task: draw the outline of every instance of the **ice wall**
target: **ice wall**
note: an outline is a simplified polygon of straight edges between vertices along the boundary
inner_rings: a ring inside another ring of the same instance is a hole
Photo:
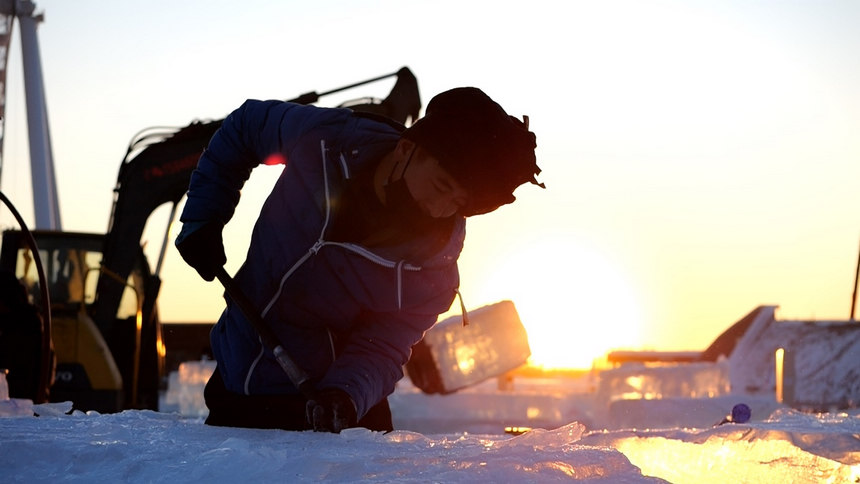
[[[731,389],[729,378],[728,365],[725,361],[715,363],[702,362],[652,366],[637,364],[625,365],[617,368],[601,371],[597,396],[598,400],[609,402],[620,399],[699,398],[713,397],[728,394]]]
[[[776,376],[776,351],[781,348],[785,351],[784,386],[786,403],[794,407],[821,410],[852,407],[860,404],[860,323],[845,321],[799,321],[775,320],[773,307],[761,322],[754,323],[743,337],[729,358],[729,373],[733,392],[753,394],[775,394],[777,385]]]

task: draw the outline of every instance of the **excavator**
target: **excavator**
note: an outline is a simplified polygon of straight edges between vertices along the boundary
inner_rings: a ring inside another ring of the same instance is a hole
[[[36,403],[72,401],[75,410],[109,413],[130,409],[158,409],[159,390],[164,387],[166,374],[165,361],[170,348],[165,345],[157,304],[161,282],[160,273],[168,243],[167,229],[154,271],[142,250],[141,240],[147,220],[156,209],[167,203],[172,204],[169,226],[184,195],[198,159],[222,120],[197,121],[178,129],[147,129],[134,136],[120,165],[108,227],[104,234],[41,230],[8,230],[3,233],[0,249],[0,270],[13,272],[22,283],[36,306],[47,304],[47,328],[43,331],[44,347],[53,351],[54,358],[43,358],[38,372],[42,386]],[[416,78],[406,66],[396,72],[321,93],[309,92],[289,101],[304,104],[315,104],[321,97],[396,76],[396,81],[387,98],[361,98],[338,105],[349,109],[381,115],[405,124],[418,119],[421,103]]]

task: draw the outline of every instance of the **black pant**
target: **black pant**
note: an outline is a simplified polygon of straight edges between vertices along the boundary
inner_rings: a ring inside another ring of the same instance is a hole
[[[291,430],[298,431],[314,429],[306,417],[306,409],[307,399],[300,395],[242,395],[227,390],[217,367],[204,388],[204,398],[210,413],[204,423],[215,426],[238,427]],[[393,426],[390,408],[386,398],[371,408],[363,418],[356,425],[376,431],[392,431]]]

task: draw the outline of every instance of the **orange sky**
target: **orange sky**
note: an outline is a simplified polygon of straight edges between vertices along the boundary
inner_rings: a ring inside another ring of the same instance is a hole
[[[238,10],[233,2],[112,2],[43,0],[35,3],[46,12],[39,34],[64,229],[102,232],[107,224],[118,167],[130,138],[142,128],[159,125],[182,126],[197,118],[221,118],[247,98],[291,98],[308,91],[325,91],[409,66],[418,78],[425,104],[437,92],[459,85],[480,86],[514,115],[529,114],[547,191],[527,185],[517,192],[518,203],[472,221],[461,263],[463,296],[469,309],[505,299],[513,299],[530,334],[535,360],[553,366],[585,366],[611,348],[700,349],[759,304],[779,304],[779,317],[797,319],[847,319],[860,235],[860,137],[860,28],[860,3],[846,1],[804,2],[609,1],[605,2],[328,2],[323,6],[248,1]],[[10,54],[2,189],[25,214],[32,213],[18,36]],[[222,307],[217,284],[200,281],[171,247],[167,254],[160,308],[166,321],[213,321]],[[255,170],[234,220],[227,228],[228,269],[240,265],[256,210],[277,173],[277,167]],[[146,239],[153,264],[163,236],[164,210],[151,220]],[[343,96],[386,95],[390,83]],[[15,223],[0,214],[4,227]]]

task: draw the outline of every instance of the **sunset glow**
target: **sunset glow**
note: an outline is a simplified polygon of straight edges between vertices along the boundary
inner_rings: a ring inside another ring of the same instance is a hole
[[[488,278],[482,292],[488,294],[507,294],[514,303],[527,332],[532,353],[530,364],[550,369],[561,368],[589,368],[594,359],[621,345],[638,345],[642,323],[642,314],[637,300],[638,294],[623,271],[596,251],[578,246],[575,240],[560,238],[550,239],[518,247],[519,251],[508,256]]]
[[[514,116],[529,115],[544,191],[528,185],[516,191],[517,202],[468,223],[466,245],[459,261],[463,300],[468,310],[512,299],[528,331],[535,365],[582,367],[611,349],[702,350],[739,318],[760,304],[777,304],[784,318],[837,319],[848,317],[857,261],[860,162],[860,60],[859,3],[851,2],[634,1],[501,3],[436,1],[419,7],[410,2],[339,2],[336,9],[320,2],[242,2],[242,9],[191,2],[161,2],[144,9],[122,2],[37,0],[46,15],[38,33],[64,230],[103,233],[109,221],[120,162],[134,133],[151,126],[184,126],[195,120],[221,119],[247,99],[291,99],[303,93],[328,91],[408,66],[416,75],[424,108],[433,95],[456,86],[477,85]],[[31,223],[32,200],[21,46],[16,32],[9,53],[2,156],[2,190]],[[160,275],[159,314],[165,322],[215,322],[225,306],[219,284],[202,280],[173,247],[171,234]],[[259,210],[282,168],[278,165],[255,168],[224,234],[228,273],[241,267]],[[169,210],[161,210],[149,221],[143,240],[151,264],[158,262]],[[359,36],[319,35],[322,24],[328,32],[350,33],[357,25],[429,25],[445,35],[393,34],[386,28],[364,29]],[[366,96],[382,98],[389,94],[393,80],[322,97],[321,107]],[[0,213],[0,226],[18,227],[7,213]],[[314,49],[294,48],[307,39],[314,39]]]

